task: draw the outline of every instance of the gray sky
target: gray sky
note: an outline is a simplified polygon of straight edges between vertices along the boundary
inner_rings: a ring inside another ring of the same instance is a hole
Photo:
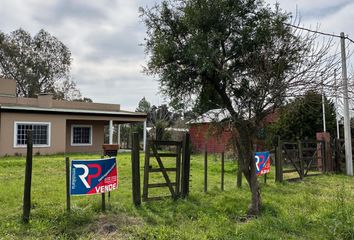
[[[143,41],[145,33],[144,25],[140,22],[138,10],[139,6],[151,6],[157,1],[153,0],[52,0],[45,1],[40,0],[0,0],[0,31],[8,33],[21,27],[35,35],[42,27],[67,45],[72,52],[73,63],[71,73],[73,79],[84,96],[92,98],[95,102],[120,103],[123,109],[134,110],[140,99],[144,96],[154,104],[160,104],[164,101],[162,96],[158,94],[158,84],[156,80],[143,74],[142,67],[146,61],[143,47],[139,46]],[[354,39],[353,17],[354,9],[354,0],[279,0],[280,7],[288,11],[295,12],[297,8],[300,13],[302,26],[315,28],[316,24],[320,24],[320,30],[337,34],[343,31]],[[274,0],[267,0],[271,4],[275,4]]]

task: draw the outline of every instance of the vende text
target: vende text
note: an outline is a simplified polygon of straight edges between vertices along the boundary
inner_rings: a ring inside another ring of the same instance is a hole
[[[97,193],[102,193],[111,191],[117,189],[117,184],[115,183],[113,184],[109,184],[105,186],[103,186],[95,187],[96,194]]]

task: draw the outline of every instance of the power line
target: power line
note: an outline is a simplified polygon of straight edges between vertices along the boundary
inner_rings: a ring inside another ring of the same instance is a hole
[[[296,28],[302,30],[303,30],[314,33],[323,35],[332,37],[341,38],[343,38],[340,35],[332,34],[319,31],[310,29],[303,27],[298,26],[288,23],[284,23],[284,25],[285,25]],[[353,40],[347,36],[345,36],[344,39],[346,39],[353,43],[354,43],[354,40]]]

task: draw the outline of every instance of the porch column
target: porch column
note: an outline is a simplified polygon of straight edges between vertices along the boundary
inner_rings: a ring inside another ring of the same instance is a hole
[[[113,144],[113,120],[110,120],[109,123],[109,144]]]
[[[146,149],[146,145],[147,131],[146,133],[147,129],[147,120],[144,121],[143,134],[143,151],[147,150]]]
[[[117,141],[118,139],[118,144],[121,145],[121,126],[122,125],[118,124],[118,134]]]

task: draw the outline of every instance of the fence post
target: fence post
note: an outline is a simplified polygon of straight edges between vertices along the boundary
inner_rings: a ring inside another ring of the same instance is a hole
[[[141,205],[141,199],[140,178],[140,162],[139,141],[139,136],[137,132],[134,132],[132,136],[132,149],[131,153],[132,169],[132,196],[134,205],[137,206]]]
[[[277,139],[277,142],[275,146],[275,171],[276,169],[275,174],[275,182],[280,182],[279,178],[280,174],[279,163],[280,162],[279,155],[279,139]]]
[[[208,170],[208,156],[207,147],[205,148],[204,157],[204,192],[207,192],[208,178],[207,174]]]
[[[183,150],[182,169],[182,181],[181,194],[182,198],[186,198],[188,196],[189,192],[189,188],[190,168],[190,137],[189,133],[187,133],[184,135],[183,144]]]
[[[150,153],[150,145],[151,143],[148,139],[146,143],[145,154],[144,169],[144,173],[143,190],[142,199],[143,201],[147,201],[148,199],[148,193],[149,175],[149,171]]]
[[[27,223],[29,222],[31,203],[31,188],[32,170],[33,150],[33,145],[32,130],[28,130],[27,133],[27,153],[26,158],[25,179],[24,187],[23,208],[23,216],[22,218],[23,222]]]
[[[65,162],[66,160],[66,199],[67,211],[70,212],[71,205],[70,200],[70,161],[69,157],[66,157]]]
[[[224,166],[225,156],[224,152],[222,152],[221,159],[221,191],[224,191]]]
[[[276,150],[276,181],[278,182],[282,182],[283,180],[283,166],[282,149],[282,142],[280,138],[280,136],[278,136]]]
[[[300,163],[300,179],[303,180],[304,178],[304,165],[303,152],[302,143],[299,139],[298,141],[298,155]]]
[[[242,170],[243,166],[240,159],[239,161],[238,159],[237,164],[238,164],[237,177],[236,184],[237,188],[241,188],[242,184]]]

